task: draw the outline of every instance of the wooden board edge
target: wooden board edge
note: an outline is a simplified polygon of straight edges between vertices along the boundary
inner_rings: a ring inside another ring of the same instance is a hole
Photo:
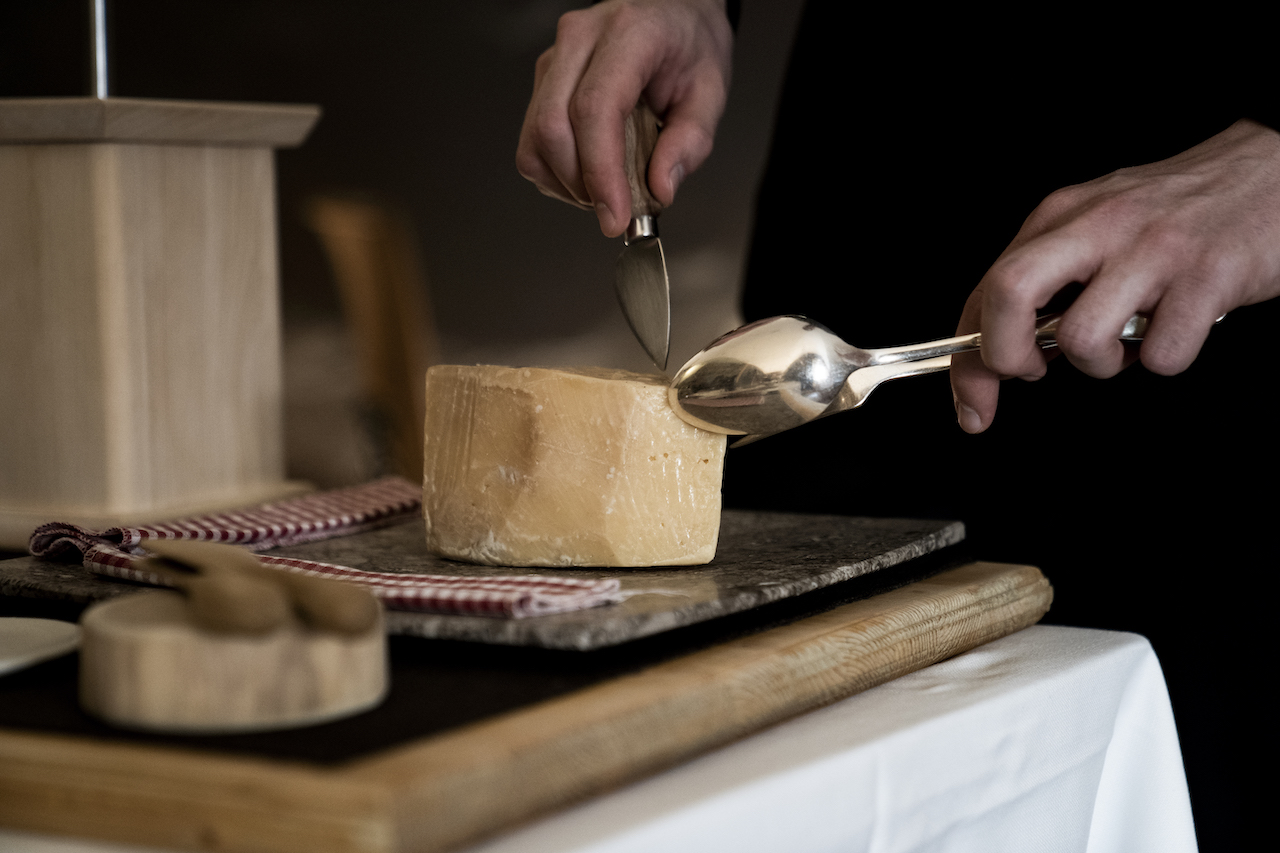
[[[654,773],[783,720],[865,690],[1036,623],[1049,608],[1053,588],[1036,568],[977,562],[863,601],[656,666],[649,669],[354,764],[350,776],[380,782],[396,794],[400,850],[417,853],[446,851]]]
[[[391,853],[395,843],[388,797],[381,787],[346,779],[325,769],[249,758],[218,756],[178,749],[103,742],[37,733],[0,730],[0,827],[176,849],[286,853]]]
[[[315,105],[176,100],[114,97],[106,98],[69,97],[0,99],[0,144],[26,144],[48,142],[124,142],[253,146],[288,148],[302,145],[320,117],[321,109]]]

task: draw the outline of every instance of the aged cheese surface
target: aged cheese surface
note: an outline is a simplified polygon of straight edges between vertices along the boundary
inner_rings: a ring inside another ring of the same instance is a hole
[[[429,549],[441,556],[478,563],[511,566],[644,566],[705,564],[713,558],[719,530],[725,437],[688,426],[669,409],[665,377],[614,371],[440,365],[427,371],[423,507]]]

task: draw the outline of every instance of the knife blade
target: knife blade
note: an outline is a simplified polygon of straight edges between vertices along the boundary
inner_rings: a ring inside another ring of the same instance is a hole
[[[631,220],[624,236],[624,248],[615,266],[615,288],[623,314],[640,344],[659,369],[666,370],[670,344],[670,304],[669,281],[663,252],[657,229],[657,218],[663,207],[649,192],[647,181],[648,166],[660,127],[657,117],[642,100],[628,117],[625,126],[625,167],[631,193]]]

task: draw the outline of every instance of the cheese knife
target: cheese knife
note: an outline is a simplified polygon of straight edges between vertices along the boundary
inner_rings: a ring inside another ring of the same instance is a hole
[[[625,126],[625,167],[631,194],[631,219],[624,237],[624,248],[616,264],[615,286],[622,312],[637,339],[656,366],[665,371],[670,347],[670,306],[669,281],[663,252],[657,229],[657,218],[663,207],[649,192],[647,181],[648,164],[659,132],[659,121],[648,105],[641,101],[627,119]]]

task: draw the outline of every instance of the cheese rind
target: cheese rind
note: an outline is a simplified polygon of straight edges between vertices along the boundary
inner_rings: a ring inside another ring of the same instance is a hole
[[[713,559],[719,530],[725,437],[691,427],[676,416],[668,403],[666,377],[618,371],[439,365],[427,371],[423,508],[429,550],[439,555],[481,564],[512,566],[648,566],[705,564]]]

